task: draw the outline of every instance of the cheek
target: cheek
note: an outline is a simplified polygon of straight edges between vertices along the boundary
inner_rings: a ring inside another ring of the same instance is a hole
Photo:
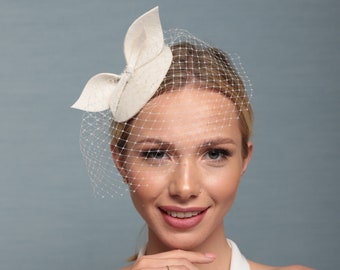
[[[140,196],[143,194],[141,194],[136,191],[130,191],[130,196],[136,210],[143,216],[143,212],[145,208],[145,204],[147,201],[147,200],[144,196]]]
[[[216,187],[211,194],[212,194],[211,197],[217,202],[224,205],[229,207],[230,205],[234,200],[236,196],[238,188],[238,185],[232,184],[234,185],[229,185],[223,184],[225,185],[219,185],[217,189]]]
[[[144,164],[140,159],[131,157],[126,159],[125,166],[124,166],[126,174],[125,180],[129,183],[130,187],[130,191],[137,191],[142,188],[146,186],[146,190],[142,189],[143,193],[147,193],[147,189],[153,189],[155,190],[164,188],[167,182],[168,174],[168,168],[164,166],[153,166]]]
[[[159,188],[155,185],[151,185],[149,186],[144,186],[139,188],[134,191],[130,191],[130,196],[135,208],[143,219],[149,224],[152,220],[152,218],[155,214],[155,203],[161,194],[161,193],[164,189],[163,188]]]
[[[215,201],[224,205],[229,208],[233,201],[237,193],[238,188],[240,180],[240,173],[236,170],[222,170],[218,173],[215,172],[214,177],[209,177],[208,181],[206,181],[206,188],[208,192],[213,199]]]
[[[131,169],[128,179],[129,184],[130,188],[130,195],[136,209],[142,214],[143,211],[150,206],[153,206],[156,200],[163,195],[166,190],[167,181],[165,176],[161,174],[156,174],[152,172],[148,171],[140,172],[142,171],[137,172]]]

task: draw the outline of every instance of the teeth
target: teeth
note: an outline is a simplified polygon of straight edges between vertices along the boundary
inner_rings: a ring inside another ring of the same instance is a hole
[[[201,213],[199,211],[187,212],[178,212],[170,211],[166,211],[168,215],[172,216],[173,217],[182,219],[185,218],[189,218],[197,215]]]

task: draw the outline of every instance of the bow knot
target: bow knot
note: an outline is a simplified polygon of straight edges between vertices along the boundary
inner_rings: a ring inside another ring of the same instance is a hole
[[[132,74],[133,73],[135,68],[129,65],[126,65],[124,72],[124,73],[128,74]]]

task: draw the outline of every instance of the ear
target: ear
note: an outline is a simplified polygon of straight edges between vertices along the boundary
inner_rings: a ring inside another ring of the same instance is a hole
[[[248,145],[248,153],[247,157],[243,159],[242,174],[242,175],[246,172],[247,168],[252,156],[253,150],[253,143],[249,141],[247,145]]]
[[[111,152],[112,157],[116,167],[121,176],[123,177],[124,181],[126,181],[127,175],[127,171],[125,167],[125,162],[123,158],[123,155],[120,154],[119,151],[115,145],[111,144],[110,146]]]

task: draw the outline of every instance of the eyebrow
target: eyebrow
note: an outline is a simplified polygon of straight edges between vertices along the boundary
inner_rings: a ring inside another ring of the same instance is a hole
[[[204,141],[205,142],[201,143],[201,146],[212,146],[224,144],[232,144],[236,145],[236,143],[232,138],[224,137],[218,137],[216,138],[211,139]]]
[[[163,145],[171,145],[171,143],[166,141],[161,140],[156,138],[144,138],[146,139],[142,139],[136,142],[135,144],[142,144],[149,143]]]
[[[215,138],[209,139],[205,141],[204,141],[200,144],[201,148],[203,146],[213,146],[223,144],[236,144],[234,140],[232,138],[222,137],[217,137]],[[142,144],[149,143],[156,144],[164,146],[164,145],[168,146],[172,145],[172,143],[155,138],[144,138],[146,139],[142,139],[136,142],[136,144]]]

